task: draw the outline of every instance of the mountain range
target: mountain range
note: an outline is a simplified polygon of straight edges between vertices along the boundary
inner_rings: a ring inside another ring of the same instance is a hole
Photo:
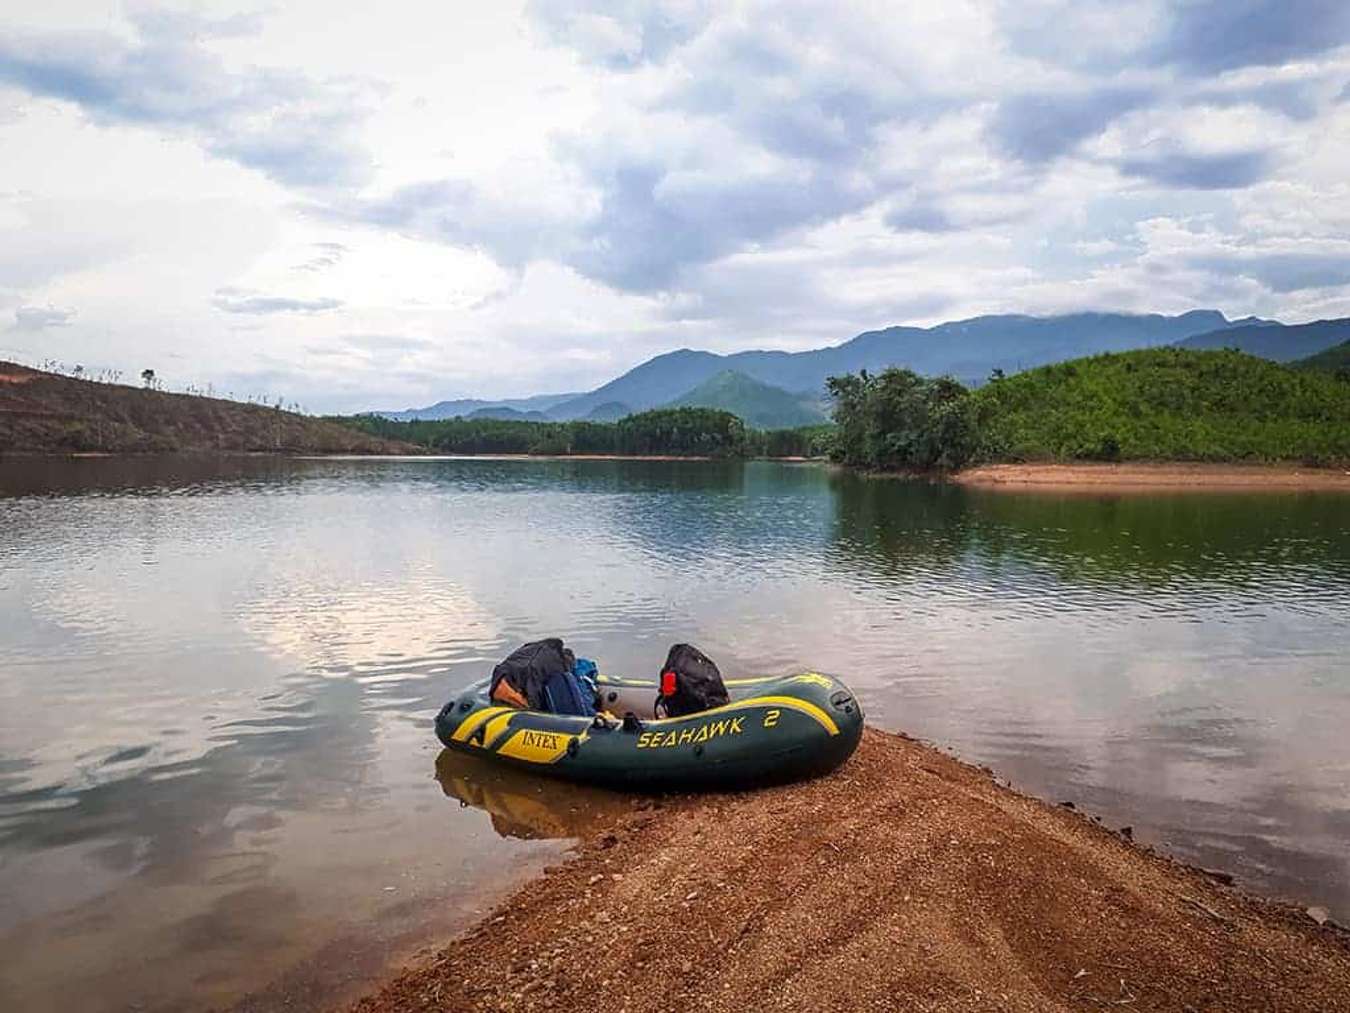
[[[581,391],[557,394],[544,394],[527,397],[494,400],[471,398],[444,400],[423,408],[412,408],[401,411],[378,411],[374,413],[396,421],[409,421],[419,419],[442,419],[458,417],[470,417],[480,412],[495,412],[499,409],[509,409],[518,413],[544,412],[558,404],[582,396]]]
[[[391,419],[434,419],[461,416],[542,420],[612,420],[637,411],[684,403],[732,410],[757,429],[806,424],[823,418],[824,382],[828,376],[900,365],[928,375],[949,374],[969,384],[981,384],[995,369],[1010,374],[1049,363],[1093,354],[1174,344],[1191,348],[1234,347],[1275,361],[1299,360],[1350,339],[1350,318],[1295,325],[1253,317],[1231,320],[1217,310],[1195,310],[1175,316],[1108,313],[1079,313],[1055,316],[995,315],[950,322],[926,328],[899,326],[864,332],[841,344],[800,352],[750,351],[727,354],[682,349],[658,355],[591,391],[499,400],[464,399],[440,402],[427,408],[376,412]]]

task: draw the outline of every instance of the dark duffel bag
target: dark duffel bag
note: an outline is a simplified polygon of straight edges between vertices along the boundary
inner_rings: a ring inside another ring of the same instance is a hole
[[[671,647],[660,674],[660,688],[655,707],[655,715],[677,717],[698,712],[729,703],[729,697],[718,667],[698,649],[689,644],[677,644]]]
[[[529,709],[546,711],[550,709],[546,686],[556,676],[571,672],[575,662],[574,654],[564,647],[563,641],[557,637],[525,644],[514,651],[493,669],[490,694],[495,700],[507,695],[499,692],[499,683],[504,681],[517,695],[525,700]]]

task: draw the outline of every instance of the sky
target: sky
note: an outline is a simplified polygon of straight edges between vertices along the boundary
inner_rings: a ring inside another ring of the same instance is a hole
[[[1350,315],[1350,3],[1340,0],[1047,0],[923,3],[759,2],[217,3],[192,5],[49,1],[0,7],[0,357],[157,373],[167,385],[284,399],[316,412],[404,408],[462,395],[496,397],[590,389],[662,350],[820,347],[887,324],[927,324],[992,312],[1054,313],[1085,309],[1175,313],[1198,307],[1298,321]]]

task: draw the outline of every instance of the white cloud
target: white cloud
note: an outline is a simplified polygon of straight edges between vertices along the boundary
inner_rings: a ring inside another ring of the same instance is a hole
[[[975,313],[1090,308],[1173,311],[1201,306],[1298,319],[1350,312],[1345,240],[1350,231],[1349,29],[1341,4],[1300,0],[1297,11],[1261,0],[1235,21],[1221,4],[985,2],[891,8],[809,2],[540,3],[434,7],[398,2],[343,11],[309,0],[268,10],[219,0],[200,10],[139,4],[117,11],[73,0],[0,16],[0,308],[15,318],[7,340],[18,352],[135,370],[152,363],[171,382],[258,384],[322,410],[412,404],[457,394],[505,395],[593,385],[667,347],[810,347],[890,323],[928,323]],[[1227,24],[1231,39],[1217,49],[1205,24]]]
[[[14,312],[14,329],[20,331],[40,331],[50,328],[68,327],[76,315],[76,310],[59,308],[49,305],[44,307],[38,306],[18,306]]]

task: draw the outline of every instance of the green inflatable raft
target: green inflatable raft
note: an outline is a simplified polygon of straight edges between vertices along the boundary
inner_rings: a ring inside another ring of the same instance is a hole
[[[856,750],[863,727],[863,711],[850,689],[837,680],[814,672],[780,678],[728,680],[729,704],[676,718],[638,719],[630,715],[618,722],[500,706],[488,697],[488,680],[471,686],[444,706],[435,719],[436,734],[445,747],[524,769],[612,788],[657,791],[676,791],[720,787],[741,787],[800,779],[823,774],[841,765]],[[655,698],[656,683],[600,676],[599,685],[605,706],[616,714],[637,709],[622,705],[631,700]]]

